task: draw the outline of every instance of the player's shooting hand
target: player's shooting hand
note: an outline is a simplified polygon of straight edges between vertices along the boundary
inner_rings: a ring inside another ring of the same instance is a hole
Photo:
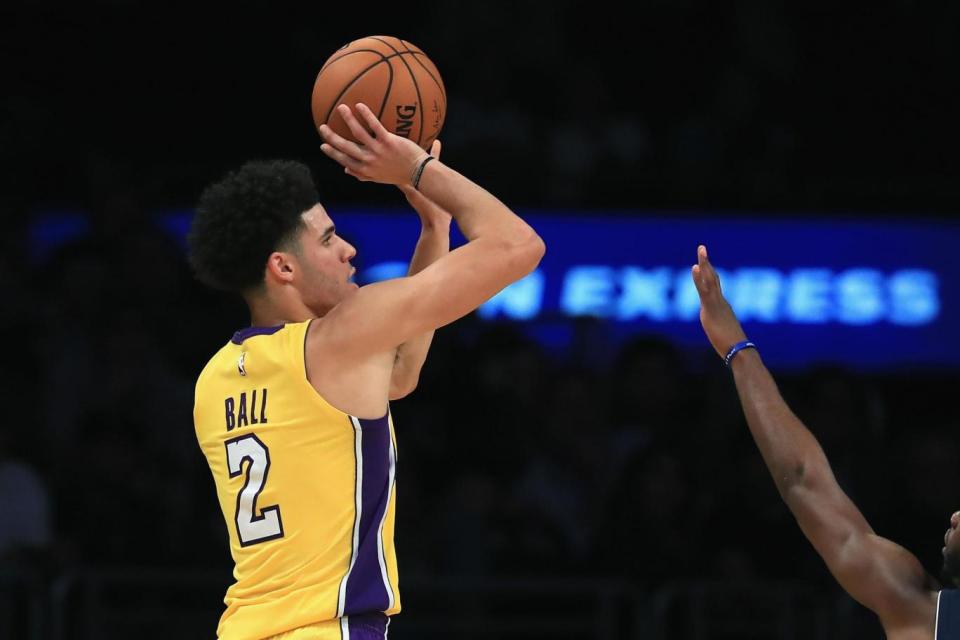
[[[449,229],[452,218],[451,214],[408,184],[400,184],[399,188],[404,194],[408,202],[417,212],[424,227],[429,228]],[[432,145],[430,154],[435,158],[439,159],[442,146],[440,140],[435,140]]]
[[[722,294],[719,278],[708,258],[706,247],[702,245],[698,247],[698,263],[692,267],[692,276],[701,302],[700,319],[705,332],[713,347],[721,357],[725,357],[729,349],[735,344],[746,339],[744,332],[730,305]]]
[[[389,132],[366,105],[358,103],[353,111],[348,105],[339,105],[337,109],[357,142],[350,141],[338,135],[326,124],[320,126],[320,133],[325,142],[321,146],[321,150],[344,167],[346,173],[360,180],[396,185],[409,184],[418,165],[428,154],[412,141]]]

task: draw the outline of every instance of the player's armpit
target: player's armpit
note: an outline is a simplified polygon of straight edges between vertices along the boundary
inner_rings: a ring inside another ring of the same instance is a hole
[[[536,267],[544,252],[543,241],[531,230],[529,235],[506,242],[492,238],[479,238],[451,252],[415,275],[377,283],[363,287],[335,307],[318,326],[313,342],[327,354],[336,353],[337,359],[360,358],[392,349],[415,336],[445,325],[471,312],[506,286],[530,273]]]
[[[784,491],[783,496],[803,531],[840,584],[853,598],[877,614],[887,630],[925,624],[927,608],[936,606],[934,596],[938,586],[913,554],[896,544],[875,534],[859,510],[836,483],[831,471],[812,469],[810,475]]]

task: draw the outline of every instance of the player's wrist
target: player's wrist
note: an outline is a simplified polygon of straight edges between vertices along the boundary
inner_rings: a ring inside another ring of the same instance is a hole
[[[428,164],[436,158],[428,153],[418,159],[411,173],[410,180],[410,184],[414,190],[418,190],[425,170]]]
[[[434,232],[449,233],[451,226],[452,218],[446,214],[429,214],[420,213],[421,229],[423,233],[430,233]]]
[[[732,367],[733,363],[738,359],[746,359],[744,352],[752,352],[758,355],[758,347],[754,342],[744,337],[742,340],[737,341],[728,348],[723,357],[724,363],[727,367]]]

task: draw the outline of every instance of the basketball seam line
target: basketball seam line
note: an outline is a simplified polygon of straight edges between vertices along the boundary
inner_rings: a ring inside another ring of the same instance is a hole
[[[426,66],[419,60],[418,56],[427,56],[424,54],[413,51],[409,51],[410,55],[418,63],[437,85],[441,92],[445,105],[447,100],[445,89],[441,81],[438,80]]]
[[[392,83],[394,75],[392,65],[388,61],[389,76],[387,85],[386,89],[380,109],[376,118],[382,122],[382,118],[392,87]]]
[[[406,52],[399,52],[386,56],[379,52],[374,50],[366,50],[377,54],[381,56],[381,60],[374,63],[359,73],[338,95],[329,109],[324,119],[324,122],[328,122],[331,114],[336,106],[337,106],[340,99],[357,81],[362,76],[376,66],[397,57],[402,57]],[[317,82],[319,81],[319,77],[329,64],[327,64],[318,74]],[[388,64],[388,68],[390,68],[391,78],[391,84],[392,82],[392,65]],[[350,54],[346,54],[337,59],[338,60]],[[409,52],[413,55],[416,55],[416,52]],[[419,90],[418,92],[418,98],[419,96]]]
[[[373,49],[358,49],[347,52],[340,56],[326,62],[318,73],[318,77],[331,65],[336,62],[356,53],[368,52],[377,54],[381,57],[381,61],[386,58],[383,53]]]
[[[401,42],[409,53],[413,56],[414,60],[418,63],[437,85],[440,90],[444,100],[444,107],[446,107],[447,98],[444,87],[440,81],[435,77],[429,69],[417,56],[420,55],[427,56],[421,51],[414,51],[408,42],[401,39]]]
[[[403,58],[403,54],[390,43],[378,37],[372,37],[372,39],[379,41],[392,49],[407,69],[413,83],[417,96],[417,101],[420,105],[419,114],[420,123],[417,144],[419,146],[422,140],[424,131],[424,120],[423,113],[424,107],[422,98],[416,78],[409,64]]]
[[[409,53],[413,58],[435,83],[440,91],[443,102],[443,110],[441,113],[441,118],[445,118],[447,105],[447,97],[442,82],[435,77],[429,69],[417,56],[418,53],[426,58],[426,55],[421,52],[413,51],[410,47],[409,43],[401,39],[401,42]]]
[[[360,49],[349,52],[333,60],[327,61],[318,73],[317,80],[318,80],[324,71],[335,62],[355,53],[360,53],[365,52],[374,53],[380,56],[382,58],[377,62],[374,65],[408,53],[406,52],[400,52],[384,56],[381,52],[371,49]],[[410,54],[415,56],[419,53],[411,50]],[[446,100],[445,91],[444,93],[444,97]]]
[[[378,65],[387,62],[389,58],[384,58],[369,66],[354,77],[353,80],[344,87],[334,100],[329,108],[323,122],[328,122],[333,111],[339,103],[344,94],[362,77],[368,72]],[[392,65],[388,64],[388,68],[390,71],[392,81]]]

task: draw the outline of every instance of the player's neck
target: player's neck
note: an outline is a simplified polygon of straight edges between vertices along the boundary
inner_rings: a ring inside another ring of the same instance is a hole
[[[312,311],[298,298],[265,295],[261,296],[248,296],[246,299],[250,310],[251,326],[275,326],[283,324],[301,322],[314,318],[316,314]]]

